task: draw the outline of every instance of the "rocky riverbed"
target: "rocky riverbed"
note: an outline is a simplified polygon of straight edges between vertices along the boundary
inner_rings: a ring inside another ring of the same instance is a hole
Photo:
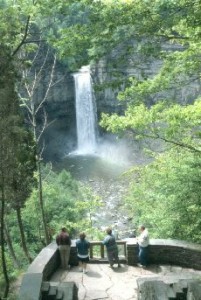
[[[112,225],[114,232],[118,238],[128,237],[131,233],[133,231],[132,218],[127,212],[123,205],[125,196],[129,186],[128,178],[123,174],[129,168],[128,164],[114,164],[107,160],[94,156],[75,156],[77,155],[67,157],[57,164],[57,169],[66,168],[72,175],[76,179],[82,183],[80,184],[91,186],[92,192],[100,198],[101,206],[97,208],[97,211],[93,212],[92,219],[93,226],[102,231],[107,227]]]

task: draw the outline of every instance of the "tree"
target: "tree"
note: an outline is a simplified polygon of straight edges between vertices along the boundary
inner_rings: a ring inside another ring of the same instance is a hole
[[[189,93],[185,101],[192,100],[192,96],[188,91],[192,84],[199,86],[200,54],[200,46],[199,42],[201,21],[199,13],[200,9],[200,2],[197,0],[191,1],[187,0],[171,1],[141,1],[137,0],[127,1],[120,0],[116,1],[88,1],[84,0],[79,2],[73,1],[61,4],[59,11],[61,18],[59,30],[55,30],[55,34],[49,34],[49,40],[58,50],[61,57],[68,59],[73,69],[92,61],[97,62],[101,59],[106,59],[108,72],[112,72],[113,78],[119,85],[124,83],[123,87],[128,87],[123,93],[120,98],[133,103],[141,101],[147,102],[153,104],[156,99],[172,99],[182,91],[184,93]],[[150,76],[149,68],[156,61],[156,76]],[[128,61],[133,73],[129,73],[125,69],[128,65]],[[113,85],[113,81],[104,85]],[[148,71],[146,73],[145,66],[147,64]]]
[[[0,94],[1,101],[0,110],[0,132],[1,137],[0,154],[1,159],[0,162],[0,174],[1,210],[0,208],[1,216],[1,235],[0,239],[3,271],[5,279],[5,286],[4,297],[7,297],[9,289],[9,279],[6,265],[5,250],[5,216],[8,210],[8,207],[15,203],[17,206],[25,200],[21,194],[19,198],[15,198],[25,186],[33,175],[33,167],[29,167],[33,165],[33,160],[30,164],[24,159],[24,154],[28,152],[32,153],[29,143],[30,137],[25,140],[27,135],[26,131],[23,127],[22,119],[20,115],[18,98],[15,89],[16,72],[15,67],[7,49],[8,48],[0,48],[2,60],[0,66],[1,70],[2,70]],[[26,191],[30,192],[30,188],[26,187]],[[16,181],[20,182],[18,186],[16,186]],[[21,172],[22,168],[25,169],[23,173]],[[28,168],[31,171],[28,173]],[[24,161],[21,161],[23,157]]]
[[[14,261],[14,265],[18,268],[20,267],[20,263],[17,257],[14,249],[12,240],[10,234],[9,230],[8,229],[6,222],[4,225],[5,233],[5,241],[8,246],[9,250],[11,256],[13,261]]]
[[[201,122],[200,120],[201,116],[201,101],[198,99],[194,104],[182,106],[182,105],[161,101],[149,108],[143,104],[137,105],[130,105],[124,116],[113,115],[110,117],[104,114],[101,124],[107,127],[108,130],[114,132],[120,132],[125,131],[133,137],[137,139],[144,138],[155,139],[159,139],[172,146],[179,146],[187,150],[201,154],[200,128]]]
[[[77,202],[81,197],[81,193],[78,184],[71,176],[67,171],[63,170],[57,174],[52,170],[50,165],[42,166],[42,174],[41,172],[43,183],[43,194],[44,200],[46,204],[46,220],[49,234],[52,238],[56,232],[58,232],[62,226],[66,226],[72,233],[75,231],[76,225],[79,219],[82,219],[81,212],[77,207]],[[37,191],[34,189],[29,199],[26,204],[26,206],[23,210],[23,219],[26,220],[26,228],[30,235],[30,245],[32,242],[34,247],[40,248],[42,243],[41,232],[42,231],[41,224],[41,216],[38,212],[38,204]],[[36,223],[39,226],[35,226]]]
[[[44,146],[41,140],[44,132],[49,125],[47,115],[45,110],[44,105],[48,97],[52,87],[57,83],[54,80],[54,74],[56,62],[56,56],[52,54],[49,48],[47,48],[46,53],[42,61],[40,57],[46,47],[43,43],[40,43],[37,48],[35,52],[28,54],[28,57],[33,55],[30,67],[25,66],[24,70],[22,72],[21,97],[22,107],[25,108],[25,114],[27,118],[27,121],[33,133],[34,139],[36,146],[37,174],[38,172],[38,184],[39,204],[41,209],[42,221],[44,229],[45,241],[46,245],[50,242],[50,238],[48,232],[46,221],[46,215],[44,206],[41,167],[42,156],[45,145]],[[38,91],[41,87],[41,85],[45,86],[45,91],[42,95],[41,98],[36,96]],[[46,70],[49,69],[49,60],[52,60],[52,65],[50,69],[50,74],[47,74]],[[39,125],[39,115],[43,120]],[[48,83],[46,85],[44,81]]]
[[[5,253],[5,232],[4,228],[5,220],[5,216],[8,206],[12,205],[14,192],[19,193],[19,189],[24,179],[24,174],[22,175],[21,171],[16,171],[21,169],[21,163],[25,170],[26,164],[19,157],[21,153],[25,153],[22,145],[25,143],[25,131],[23,128],[24,125],[20,116],[18,99],[16,91],[16,81],[17,83],[19,73],[17,74],[16,69],[19,68],[20,62],[17,55],[27,39],[30,25],[30,17],[29,13],[25,19],[25,15],[21,5],[8,0],[8,1],[0,1],[0,32],[1,36],[0,61],[0,71],[1,75],[0,80],[0,95],[1,100],[0,111],[1,119],[0,123],[1,139],[0,153],[1,158],[0,167],[1,209],[1,234],[0,238],[1,248],[2,265],[5,282],[5,288],[3,292],[3,297],[6,298],[9,290],[9,278]],[[16,176],[19,176],[18,181],[20,182],[17,188],[15,182]],[[26,5],[26,11],[30,13],[30,6]],[[17,200],[24,201],[20,196]],[[30,172],[26,179],[30,178]],[[9,19],[9,23],[7,23],[8,17]]]
[[[90,240],[98,237],[104,238],[101,236],[100,230],[96,228],[95,223],[94,225],[95,216],[95,212],[97,212],[97,209],[103,206],[102,199],[101,201],[100,196],[96,195],[89,186],[83,185],[82,185],[80,190],[82,195],[81,197],[76,203],[77,210],[82,214],[82,216],[81,220],[77,221],[77,227],[81,232],[83,227],[89,236]]]
[[[61,5],[59,10],[61,17],[60,30],[50,36],[50,41],[58,50],[61,57],[69,57],[73,56],[72,67],[79,67],[81,63],[93,61],[97,62],[101,59],[106,59],[113,73],[113,77],[117,84],[124,83],[124,89],[119,95],[119,100],[124,101],[128,107],[123,117],[103,115],[101,125],[110,131],[116,132],[128,130],[138,137],[144,135],[144,137],[158,138],[171,143],[180,143],[182,147],[186,147],[193,150],[192,139],[189,145],[187,141],[171,139],[169,131],[175,131],[175,125],[178,126],[183,122],[182,130],[188,122],[186,131],[191,127],[190,131],[195,138],[193,127],[199,126],[198,117],[197,124],[189,123],[187,115],[184,120],[177,120],[183,105],[193,105],[189,107],[189,112],[197,110],[199,101],[193,104],[199,95],[200,91],[200,45],[199,41],[201,20],[199,12],[201,7],[200,1],[196,0],[192,1],[187,0],[173,1],[150,1],[146,2],[137,0],[125,1],[89,1],[83,0],[78,3],[73,1]],[[143,70],[145,65],[155,62],[159,63],[154,74],[150,75]],[[154,120],[153,122],[145,120],[139,131],[135,124],[135,119],[143,118],[144,113]],[[125,61],[129,61],[130,66],[134,69],[133,74],[122,72],[122,67],[125,67]],[[160,124],[164,116],[164,122],[168,121],[168,134],[159,134],[159,126],[161,131],[165,131],[165,127]],[[149,115],[150,104],[152,107],[157,101],[156,108],[152,108]],[[151,123],[152,131],[148,130]],[[167,118],[174,118],[171,122]],[[178,137],[180,132],[176,129]],[[195,146],[195,151],[200,151]],[[181,98],[181,94],[186,95]],[[66,19],[62,18],[65,14]]]
[[[1,90],[0,88],[1,100],[0,112],[1,118],[0,124],[1,132],[1,139],[0,154],[1,158],[0,165],[0,172],[1,202],[1,210],[0,208],[1,216],[1,248],[2,262],[3,272],[5,280],[5,288],[4,295],[6,298],[8,293],[9,287],[9,281],[7,268],[5,254],[5,244],[4,229],[6,209],[7,202],[9,201],[9,194],[11,190],[10,176],[12,176],[12,172],[16,166],[15,152],[14,145],[12,139],[13,135],[15,134],[15,130],[17,126],[18,118],[17,114],[15,113],[16,103],[16,95],[14,89],[13,79],[14,69],[12,65],[8,62],[10,58],[7,49],[1,49],[1,57],[3,57],[3,61],[1,63],[1,68],[3,71],[3,75],[1,78]]]
[[[34,50],[38,53],[37,49],[39,44],[41,43],[40,29],[36,26],[37,20],[36,16],[40,14],[40,8],[43,5],[36,2],[38,1],[13,1],[8,0],[0,2],[0,22],[1,20],[0,32],[2,37],[1,44],[6,45],[7,51],[10,57],[15,63],[16,68],[23,70],[20,75],[24,78],[25,88],[28,94],[28,98],[32,98],[34,92],[40,76],[43,70],[44,64],[33,81],[33,85],[30,87],[28,80],[23,76],[28,69],[27,67],[30,62],[29,60]],[[47,97],[50,87],[48,85],[46,94],[39,105],[36,107],[33,101],[30,101],[30,106],[26,105],[32,118],[34,138],[37,145],[46,125],[46,116],[44,113],[45,119],[44,125],[39,135],[36,126],[36,117],[43,104]],[[39,178],[38,182],[39,186],[39,197],[45,232],[46,243],[48,243],[48,234],[45,225],[45,215],[42,198],[42,183],[39,171]],[[37,147],[36,152],[38,160],[38,170],[40,170],[41,153]],[[21,208],[17,207],[19,225],[22,224],[20,214]],[[20,76],[15,78],[16,83],[20,81]],[[21,232],[22,240],[24,240],[22,229]],[[9,24],[7,27],[7,18],[9,18]],[[52,82],[52,72],[51,74],[50,85]],[[25,243],[23,247],[26,252],[25,247]],[[55,63],[54,62],[53,68],[54,70]],[[4,65],[6,69],[8,66]],[[34,60],[36,57],[33,58],[33,62]]]
[[[132,216],[135,227],[141,222],[149,226],[152,236],[158,238],[171,238],[180,239],[201,243],[200,228],[201,230],[200,213],[200,156],[195,153],[190,153],[178,147],[155,157],[155,161],[145,167],[141,167],[137,168],[130,174],[132,181],[128,195],[125,202],[130,216]],[[135,175],[135,180],[132,179]]]
[[[63,26],[59,33],[59,41],[55,39],[54,44],[60,51],[62,57],[74,53],[75,57],[72,65],[75,66],[87,61],[98,61],[104,57],[118,80],[120,74],[120,83],[124,83],[124,89],[119,95],[119,100],[126,104],[127,108],[123,116],[115,115],[103,115],[101,125],[109,131],[116,133],[126,134],[130,139],[159,139],[166,143],[163,149],[169,152],[158,157],[156,162],[140,171],[139,184],[133,177],[133,185],[129,203],[129,207],[133,207],[132,213],[137,209],[137,217],[144,218],[151,224],[157,225],[154,216],[161,216],[163,211],[167,212],[164,218],[160,220],[161,234],[167,232],[166,236],[185,238],[181,231],[176,220],[180,220],[185,233],[188,239],[200,241],[200,237],[193,234],[193,230],[198,231],[200,227],[197,212],[195,226],[191,217],[192,211],[199,212],[198,192],[196,191],[195,176],[198,170],[195,166],[199,165],[200,149],[200,63],[200,37],[201,19],[200,14],[201,4],[199,0],[159,1],[140,1],[136,0],[126,1],[81,1],[80,7],[85,19],[74,18],[74,23]],[[155,61],[159,64],[155,72],[151,77],[149,72],[144,72],[144,65]],[[122,71],[126,59],[134,70],[133,75]],[[189,189],[186,197],[187,188],[183,189],[185,193],[178,193],[182,182],[188,183],[195,188]],[[166,166],[159,160],[163,158],[166,163],[172,164],[169,169],[170,175],[166,184],[168,173],[163,170]],[[146,214],[146,207],[150,208],[150,215]],[[179,164],[175,152],[180,155]],[[184,214],[185,206],[190,213]],[[81,48],[87,44],[87,50]],[[173,215],[170,222],[167,217]],[[175,233],[173,226],[179,231]],[[189,173],[194,179],[190,180]],[[173,172],[176,165],[177,172]],[[156,215],[152,207],[156,208]],[[169,192],[162,187],[166,186]],[[64,3],[62,10],[66,8]],[[185,221],[181,221],[183,216]],[[165,211],[165,205],[168,207]]]

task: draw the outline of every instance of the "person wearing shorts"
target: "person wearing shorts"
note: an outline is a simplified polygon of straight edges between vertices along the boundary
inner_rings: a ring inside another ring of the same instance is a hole
[[[87,264],[89,261],[89,253],[90,243],[85,239],[86,237],[85,233],[83,232],[78,236],[80,237],[76,242],[77,254],[79,265],[79,270],[83,272],[83,273],[87,273]]]

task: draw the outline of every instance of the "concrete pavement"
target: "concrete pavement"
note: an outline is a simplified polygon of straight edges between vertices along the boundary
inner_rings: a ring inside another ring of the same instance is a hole
[[[68,271],[64,271],[60,269],[55,273],[53,275],[50,281],[53,282],[75,282],[78,288],[78,294],[79,300],[102,300],[100,299],[109,300],[133,300],[137,299],[137,279],[144,277],[156,278],[160,276],[165,282],[171,281],[174,278],[201,278],[201,271],[196,271],[192,269],[185,269],[180,267],[170,266],[151,266],[146,269],[124,265],[119,268],[115,267],[111,269],[108,264],[88,264],[88,272],[84,274],[80,272],[78,267],[73,267]]]

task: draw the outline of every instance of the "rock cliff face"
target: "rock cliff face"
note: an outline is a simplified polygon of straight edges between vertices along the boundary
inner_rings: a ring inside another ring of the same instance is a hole
[[[137,55],[127,59],[117,65],[117,58],[119,55],[118,50],[114,50],[112,53],[95,65],[92,66],[92,74],[94,85],[103,86],[104,88],[96,91],[96,95],[98,115],[102,112],[112,113],[115,112],[120,113],[124,111],[126,104],[119,101],[117,99],[118,92],[125,89],[125,84],[122,83],[116,86],[114,81],[118,82],[119,75],[126,79],[134,76],[138,81],[147,78],[152,78],[159,71],[163,64],[161,60],[150,58],[145,59]],[[154,95],[150,95],[148,101],[150,105],[154,104],[157,100],[162,98],[175,100],[180,103],[185,104],[193,102],[200,94],[201,90],[200,80],[195,77],[187,78],[179,78],[180,82],[172,88]],[[165,44],[161,47],[166,51],[183,51],[183,48],[179,45]]]
[[[47,100],[44,104],[45,110],[48,116],[48,121],[50,125],[45,130],[43,138],[45,146],[44,157],[47,160],[56,160],[60,158],[76,147],[76,120],[75,107],[74,84],[74,80],[72,74],[68,73],[65,66],[58,62],[55,69],[54,81],[55,83],[50,92]],[[41,84],[41,93],[43,88]],[[40,118],[43,118],[42,113]]]
[[[51,124],[46,129],[43,135],[43,142],[45,145],[44,156],[45,160],[55,160],[59,159],[68,153],[76,149],[77,140],[76,127],[75,98],[75,87],[73,75],[67,71],[65,66],[58,62],[56,65],[54,73],[54,80],[55,84],[52,86],[47,99],[44,104],[44,107],[48,117],[48,122]],[[125,105],[118,103],[117,96],[119,89],[112,90],[111,88],[106,88],[99,91],[95,91],[95,95],[97,108],[97,119],[100,120],[101,114],[102,112],[113,113],[115,112],[120,113],[124,113]],[[95,86],[96,86],[110,79],[106,71],[106,67],[100,61],[100,64],[92,68],[92,80]],[[44,73],[43,78],[35,96],[35,104],[43,98],[47,88],[50,75],[52,62],[49,60],[49,66]],[[42,122],[43,118],[42,110],[39,117],[39,122]],[[101,130],[99,127],[99,131],[101,135]]]
[[[45,131],[43,135],[43,142],[45,146],[44,157],[47,160],[56,160],[62,157],[66,154],[76,149],[76,124],[75,101],[75,88],[73,75],[69,73],[66,66],[60,62],[57,62],[55,66],[54,75],[54,83],[50,90],[47,99],[43,105],[48,116],[48,120],[50,124]],[[162,64],[161,61],[155,60],[150,60],[142,64],[140,59],[130,60],[123,64],[116,66],[116,70],[110,68],[110,63],[113,57],[107,57],[91,67],[92,80],[94,85],[97,109],[98,122],[100,119],[102,112],[111,113],[115,112],[119,114],[123,113],[127,103],[118,102],[117,98],[118,92],[124,89],[124,84],[114,86],[110,85],[114,78],[113,72],[117,70],[124,78],[135,75],[138,79],[142,78],[142,74],[148,77],[152,76],[158,71]],[[190,84],[188,84],[179,89],[172,90],[164,93],[163,96],[176,99],[183,104],[191,102],[201,91],[200,82],[191,80]],[[52,59],[50,56],[43,74],[42,79],[36,91],[34,99],[35,104],[43,98],[48,86],[51,71]],[[152,99],[150,96],[149,103],[151,104],[157,101],[157,97],[161,97],[161,94]],[[38,120],[42,122],[43,116],[42,111]],[[96,87],[101,85],[104,87],[97,90]],[[104,130],[100,130],[100,134],[104,134]]]
[[[73,76],[67,69],[65,65],[58,61],[54,62],[54,56],[52,52],[48,50],[46,46],[43,46],[39,51],[37,58],[29,72],[28,79],[31,83],[32,88],[35,81],[33,96],[33,102],[35,106],[35,110],[41,106],[36,115],[38,127],[38,130],[41,131],[47,119],[47,124],[41,138],[41,145],[43,149],[43,156],[45,160],[57,160],[76,147],[76,117],[75,113],[74,80]],[[26,90],[23,90],[21,94],[26,98],[27,96]]]

